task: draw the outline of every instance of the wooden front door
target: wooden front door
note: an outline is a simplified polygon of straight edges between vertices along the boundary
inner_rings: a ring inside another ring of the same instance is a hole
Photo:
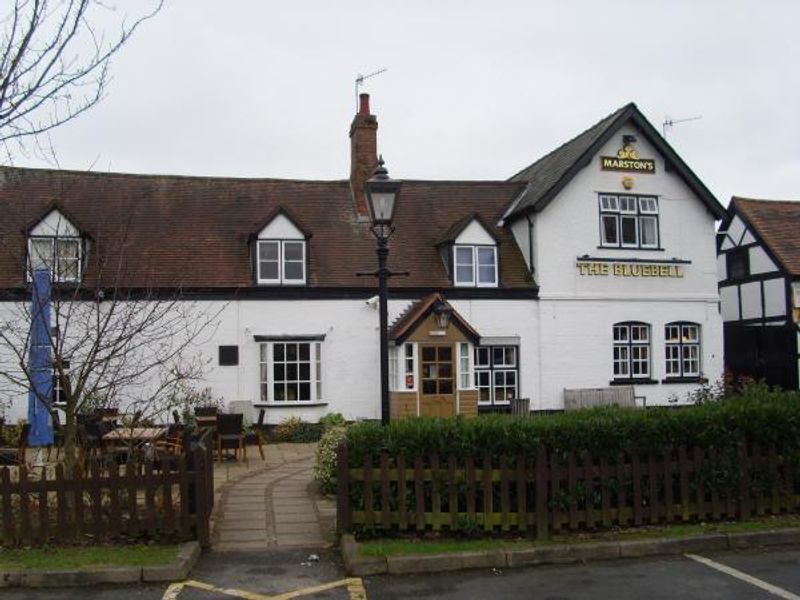
[[[453,417],[456,413],[454,354],[452,344],[420,344],[420,379],[421,383],[420,416]]]

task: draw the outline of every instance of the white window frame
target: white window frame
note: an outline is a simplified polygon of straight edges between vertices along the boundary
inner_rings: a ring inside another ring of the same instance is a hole
[[[453,249],[453,277],[454,285],[460,287],[498,287],[498,258],[496,245],[488,245],[454,244]],[[480,266],[489,266],[485,263],[479,264],[480,250],[490,250],[492,253],[493,280],[484,282],[480,281]],[[461,250],[468,249],[471,253],[471,263],[459,262],[458,257],[460,248]],[[463,267],[467,266],[471,266],[471,278],[467,280],[459,278],[459,266]]]
[[[648,323],[633,321],[614,323],[612,327],[613,348],[612,353],[613,377],[614,381],[639,380],[651,379],[652,374],[652,341],[651,328]],[[634,373],[635,367],[638,367],[639,373]],[[647,339],[641,338],[643,331]]]
[[[471,346],[468,342],[458,342],[457,364],[458,372],[458,390],[475,390],[473,371],[473,352]]]
[[[598,202],[600,214],[599,218],[600,230],[600,246],[606,248],[647,249],[660,249],[660,235],[659,204],[657,196],[643,196],[627,194],[617,194],[600,193]],[[623,241],[623,220],[635,220],[635,241]],[[643,242],[644,222],[652,222],[654,226],[655,241],[651,243]],[[607,240],[605,221],[615,222],[616,241]]]
[[[475,388],[478,392],[478,406],[507,406],[511,403],[509,399],[498,399],[496,391],[498,387],[505,389],[509,387],[507,383],[509,375],[513,373],[515,397],[519,398],[519,346],[511,344],[499,344],[501,345],[475,346],[473,354],[474,360],[473,367]],[[489,401],[480,399],[480,389],[489,389]],[[509,349],[513,350],[514,362],[509,364],[506,360],[506,353]],[[502,361],[495,361],[495,351],[503,348]],[[488,375],[488,385],[482,385],[479,379]],[[497,375],[502,375],[503,385],[498,385]],[[480,356],[486,353],[486,361]]]
[[[62,283],[80,282],[83,272],[83,247],[82,238],[75,236],[58,236],[30,235],[28,239],[28,260],[27,279],[31,282],[34,270],[34,244],[41,241],[48,242],[50,247],[47,257],[44,257],[44,263],[50,273],[53,282]],[[57,252],[60,241],[77,246],[77,257],[64,258],[58,256]],[[76,277],[68,277],[64,275],[62,265],[64,261],[73,262],[76,266]],[[36,256],[40,256],[37,251]]]
[[[262,284],[299,285],[305,285],[307,280],[306,240],[298,239],[257,239],[255,259],[257,272],[257,283]],[[277,261],[278,271],[278,278],[270,278],[262,277],[261,246],[267,244],[276,244],[278,251]],[[286,277],[286,266],[287,262],[296,263],[301,261],[286,259],[286,244],[299,244],[302,250],[302,278],[298,279],[291,279]]]
[[[701,325],[697,323],[684,321],[678,321],[665,324],[665,374],[667,378],[696,378],[701,377],[702,369],[701,359],[702,353]],[[697,366],[693,370],[692,363]]]
[[[408,342],[397,346],[392,346],[389,348],[390,354],[390,385],[391,391],[406,392],[417,392],[417,343]]]
[[[291,339],[259,342],[259,392],[260,404],[288,406],[299,406],[324,402],[322,355],[322,342],[313,340]],[[283,364],[285,368],[283,379],[280,380],[288,392],[288,386],[293,383],[298,384],[309,384],[309,399],[275,400],[274,385],[278,382],[275,377],[275,364]],[[285,359],[275,362],[275,347],[281,345],[285,347],[291,344],[298,345],[298,358],[292,361]],[[299,357],[299,345],[309,345],[309,359],[300,361]],[[300,363],[308,363],[309,369],[308,378],[300,379]],[[288,364],[297,364],[297,379],[288,378]]]

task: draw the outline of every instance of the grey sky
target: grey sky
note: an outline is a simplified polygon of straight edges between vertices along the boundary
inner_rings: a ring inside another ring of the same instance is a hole
[[[657,128],[667,115],[675,119],[702,115],[703,119],[673,126],[667,139],[725,206],[732,194],[758,197],[800,199],[800,85],[798,78],[800,3],[793,1],[518,1],[254,1],[167,0],[167,5],[115,59],[108,96],[101,105],[51,136],[62,168],[205,175],[331,179],[346,178],[349,168],[348,127],[355,109],[354,77],[385,66],[390,70],[365,84],[379,121],[379,147],[393,176],[420,179],[504,179],[629,101],[634,101]],[[19,166],[47,166],[33,158],[17,157]],[[117,9],[135,8],[140,0],[119,0]]]

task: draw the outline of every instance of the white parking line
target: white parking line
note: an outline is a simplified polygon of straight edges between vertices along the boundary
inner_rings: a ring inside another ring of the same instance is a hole
[[[781,598],[788,600],[800,600],[800,596],[738,570],[728,566],[698,555],[690,554],[685,554],[684,556],[718,571],[748,583]]]

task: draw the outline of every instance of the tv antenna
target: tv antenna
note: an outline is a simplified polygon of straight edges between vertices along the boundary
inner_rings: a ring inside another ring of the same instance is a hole
[[[386,72],[389,69],[385,68],[381,68],[381,69],[365,75],[358,73],[355,82],[355,92],[356,110],[358,110],[359,102],[359,89],[363,84],[365,80]]]
[[[676,124],[693,121],[699,120],[703,118],[702,116],[697,116],[679,119],[673,119],[668,116],[665,116],[665,119],[662,124],[662,135],[666,140],[667,134],[667,127],[672,127]]]

